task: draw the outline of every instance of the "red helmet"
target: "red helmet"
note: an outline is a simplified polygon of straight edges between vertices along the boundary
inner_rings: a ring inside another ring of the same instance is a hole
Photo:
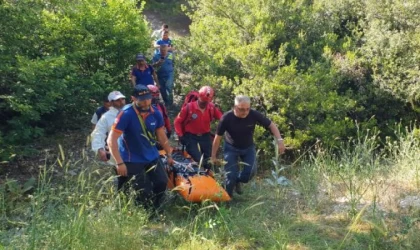
[[[154,85],[147,85],[147,86],[150,91],[153,98],[159,98],[160,91],[158,87]]]
[[[211,87],[207,86],[203,86],[199,91],[199,100],[205,102],[211,102],[214,96],[214,91]]]

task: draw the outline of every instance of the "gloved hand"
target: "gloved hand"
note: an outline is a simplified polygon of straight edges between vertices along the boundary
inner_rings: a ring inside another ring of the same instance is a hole
[[[166,134],[167,138],[169,139],[171,137],[172,131],[167,131]]]

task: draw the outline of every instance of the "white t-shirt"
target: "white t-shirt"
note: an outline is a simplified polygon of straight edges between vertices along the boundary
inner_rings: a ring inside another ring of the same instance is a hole
[[[151,36],[155,41],[161,39],[164,32],[164,30],[162,29],[157,30],[153,31],[153,32]]]
[[[104,114],[103,114],[97,123],[95,128],[91,135],[91,144],[92,150],[96,153],[97,153],[99,149],[104,148],[105,150],[105,142],[107,138],[108,134],[111,130],[113,124],[119,112],[120,111],[113,107],[110,107],[109,111],[108,111]],[[107,162],[109,163],[113,165],[114,165],[113,157],[112,159]]]

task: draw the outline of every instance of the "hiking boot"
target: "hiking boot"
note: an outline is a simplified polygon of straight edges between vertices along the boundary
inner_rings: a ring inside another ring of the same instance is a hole
[[[235,189],[236,193],[240,195],[243,194],[243,189],[242,191],[241,183],[239,182],[237,182],[235,186]]]

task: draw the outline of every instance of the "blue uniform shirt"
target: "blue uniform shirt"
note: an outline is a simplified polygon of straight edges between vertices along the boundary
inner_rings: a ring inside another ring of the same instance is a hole
[[[167,54],[163,63],[157,71],[157,75],[162,76],[168,76],[173,73],[174,67],[174,54],[170,52]],[[153,63],[155,63],[159,61],[161,57],[160,51],[159,53],[155,54],[155,55],[153,58]]]
[[[154,70],[152,66],[151,65],[147,65],[145,70],[143,70],[143,71],[137,68],[137,66],[132,68],[132,75],[136,77],[136,85],[137,85],[141,84],[145,86],[150,85],[154,85],[154,81],[153,76]]]
[[[160,39],[156,41],[156,44],[159,45],[167,45],[169,47],[173,46],[172,45],[172,40],[170,39],[166,40]],[[156,48],[155,50],[155,54],[159,53],[159,48]]]
[[[151,144],[141,126],[139,119],[135,110],[135,104],[131,105],[126,105],[118,115],[112,129],[122,133],[118,140],[119,150],[122,158],[124,162],[139,163],[149,163],[157,159],[159,156],[156,146]],[[155,136],[155,130],[164,126],[163,117],[156,107],[151,107],[151,109],[144,121],[146,128],[151,134]],[[156,142],[152,139],[153,142]]]
[[[156,44],[159,45],[165,45],[172,46],[172,42],[171,39],[166,40],[160,39],[156,41]]]

